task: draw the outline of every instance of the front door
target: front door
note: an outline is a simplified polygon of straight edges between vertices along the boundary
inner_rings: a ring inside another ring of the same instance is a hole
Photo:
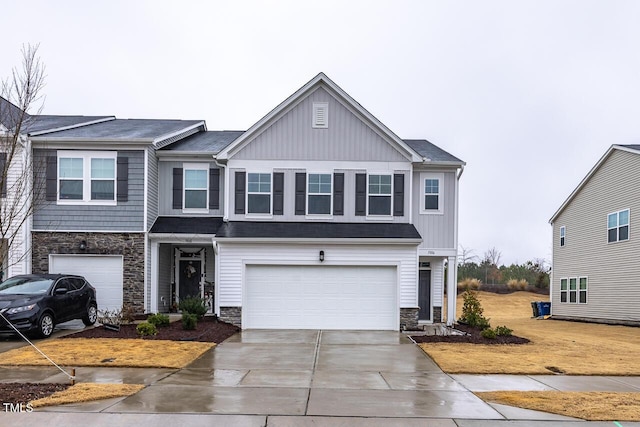
[[[199,259],[197,260],[179,260],[179,267],[180,271],[179,280],[179,296],[180,300],[190,296],[195,296],[200,297],[201,295],[200,285],[201,279],[201,263]]]
[[[418,321],[431,321],[431,270],[419,270],[419,281],[418,298],[419,308]]]

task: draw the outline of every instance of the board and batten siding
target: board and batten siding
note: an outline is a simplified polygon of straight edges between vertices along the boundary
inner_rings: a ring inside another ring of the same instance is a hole
[[[413,223],[423,239],[419,247],[422,249],[456,249],[455,238],[456,219],[455,217],[456,185],[456,172],[441,170],[431,170],[424,169],[413,171]],[[443,175],[443,179],[442,188],[440,192],[443,204],[442,213],[421,213],[424,202],[424,183],[420,176],[425,173],[434,173]]]
[[[415,307],[417,303],[417,252],[415,246],[369,245],[325,245],[281,244],[275,250],[273,244],[244,244],[224,242],[219,242],[219,267],[217,289],[218,306],[227,307],[237,307],[242,306],[243,298],[243,284],[246,264],[303,265],[398,265],[398,298],[400,307]],[[325,251],[325,261],[320,263],[318,259],[319,250]]]
[[[159,168],[158,191],[161,196],[159,199],[159,215],[164,216],[187,216],[191,217],[200,216],[222,216],[224,211],[224,170],[220,171],[219,209],[209,209],[207,213],[183,213],[182,209],[173,209],[173,168],[183,168],[184,163],[208,163],[210,169],[219,169],[216,165],[208,159],[192,159],[188,161],[159,161]]]
[[[359,169],[356,162],[353,169],[334,169],[333,162],[315,162],[313,166],[294,168],[279,168],[275,161],[272,169],[267,170],[263,169],[240,168],[230,168],[229,178],[230,184],[229,188],[231,193],[229,215],[229,220],[245,220],[248,216],[251,220],[290,221],[296,222],[303,221],[342,222],[368,222],[377,221],[399,223],[409,223],[410,201],[409,193],[410,181],[410,170],[384,170],[382,165],[378,168],[371,169],[369,173],[404,174],[404,193],[403,216],[390,216],[383,219],[375,219],[365,216],[356,216],[355,211],[356,174],[368,173],[366,169]],[[284,173],[284,188],[283,195],[284,199],[283,210],[283,215],[275,215],[262,218],[258,215],[242,214],[236,214],[234,197],[235,179],[235,172],[245,172],[249,173],[254,172],[280,172]],[[340,173],[344,174],[344,215],[295,215],[295,179],[296,173]]]
[[[46,202],[33,214],[33,229],[39,231],[92,231],[137,232],[144,231],[144,160],[145,152],[141,150],[129,151],[121,150],[117,152],[119,157],[128,157],[128,201],[124,202],[120,201],[114,206],[76,204],[72,205],[59,205],[54,202]],[[47,155],[56,155],[56,150],[40,150],[34,150],[34,161],[39,162],[45,162]],[[44,179],[44,174],[38,174],[38,179]]]
[[[150,230],[158,216],[159,208],[159,196],[158,185],[159,171],[158,160],[155,154],[155,149],[151,147],[146,149],[147,165],[148,168],[147,173],[148,178],[147,185],[147,231]]]
[[[354,161],[406,161],[407,159],[386,140],[382,137],[323,88],[318,88],[253,139],[236,153],[232,155],[232,159],[243,160],[310,160],[325,161],[329,160]],[[328,102],[328,128],[312,128],[312,111],[314,102]]]
[[[640,321],[640,155],[618,150],[614,150],[560,214],[553,224],[553,275],[552,314],[558,316],[619,321]],[[587,304],[560,303],[560,279],[572,277],[588,277]],[[620,242],[608,243],[607,234],[607,214],[626,209],[630,209],[629,240]],[[560,230],[561,226],[566,226],[566,242],[564,247],[560,247]]]

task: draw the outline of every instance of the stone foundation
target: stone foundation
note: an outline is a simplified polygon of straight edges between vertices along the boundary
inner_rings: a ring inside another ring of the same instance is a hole
[[[434,305],[433,310],[433,322],[436,323],[441,323],[442,321],[442,307],[435,307]]]
[[[418,318],[419,308],[400,308],[400,330],[414,330],[418,328]]]
[[[49,254],[103,255],[123,255],[123,304],[125,310],[131,310],[136,314],[144,314],[144,233],[108,233],[86,232],[32,232],[32,273],[49,273]],[[86,249],[80,250],[81,241],[86,241]]]
[[[219,319],[228,323],[230,323],[239,327],[242,327],[242,307],[220,307],[220,314]]]

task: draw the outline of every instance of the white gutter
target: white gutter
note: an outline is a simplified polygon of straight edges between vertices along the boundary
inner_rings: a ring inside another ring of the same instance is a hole
[[[216,242],[253,243],[288,244],[289,243],[316,244],[321,243],[344,244],[390,244],[399,245],[397,244],[417,245],[421,243],[423,239],[411,238],[413,239],[391,238],[330,238],[324,239],[312,238],[290,238],[262,237],[258,238],[254,237],[238,238],[240,237],[216,237]]]

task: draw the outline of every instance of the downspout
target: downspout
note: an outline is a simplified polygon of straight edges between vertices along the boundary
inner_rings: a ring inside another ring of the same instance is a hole
[[[220,266],[219,247],[215,235],[212,240],[212,244],[214,252],[214,304],[213,311],[215,315],[220,316],[219,289],[220,279],[219,281],[220,271]],[[226,165],[219,162],[214,154],[213,159],[215,164],[220,168],[224,170],[224,192],[223,201],[224,205],[223,212],[223,221],[227,223],[229,219],[228,215],[229,207],[229,184],[228,169]]]
[[[452,280],[448,280],[447,296],[448,295],[447,325],[452,326],[455,321],[457,306],[457,261],[458,239],[459,215],[459,182],[464,170],[464,163],[456,175],[455,190],[454,223],[455,223],[454,232],[454,241],[455,253],[456,253],[453,264],[449,269],[449,274]]]
[[[228,169],[226,165],[219,162],[215,155],[213,155],[213,160],[216,165],[220,168],[224,170],[224,196],[223,201],[224,205],[223,216],[223,221],[228,223],[229,217],[228,211],[229,209],[229,182]]]

